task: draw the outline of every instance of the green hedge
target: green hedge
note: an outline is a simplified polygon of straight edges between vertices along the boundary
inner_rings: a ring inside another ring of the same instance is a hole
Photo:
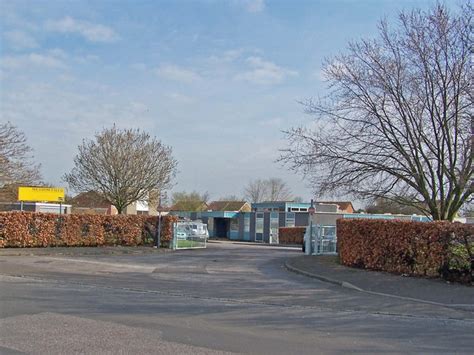
[[[152,244],[158,216],[121,215],[112,216],[96,215],[59,215],[44,213],[22,212],[0,212],[0,247],[44,247],[121,245],[134,246]],[[161,237],[162,245],[167,246],[172,238],[172,223],[178,219],[174,216],[164,216],[162,220],[162,230]]]
[[[343,265],[418,276],[453,278],[463,282],[473,282],[474,247],[474,225],[446,222],[417,222],[390,220],[346,219],[338,219],[337,224],[337,240],[340,260]]]
[[[301,244],[303,243],[303,239],[306,228],[304,227],[280,227],[279,230],[279,243],[282,244]]]

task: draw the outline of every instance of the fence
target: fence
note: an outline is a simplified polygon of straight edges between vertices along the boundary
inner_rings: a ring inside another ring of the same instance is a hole
[[[316,224],[312,224],[307,227],[305,237],[306,249],[306,254],[313,255],[330,255],[337,254],[337,241],[336,226]],[[307,241],[309,235],[312,237]]]

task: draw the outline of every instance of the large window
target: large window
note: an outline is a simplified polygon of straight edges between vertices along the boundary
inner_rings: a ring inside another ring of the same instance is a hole
[[[278,244],[279,240],[278,238],[279,234],[279,216],[278,212],[272,212],[270,215],[270,243],[274,243]]]
[[[263,233],[264,229],[264,213],[256,213],[256,233]]]
[[[286,213],[286,217],[285,226],[288,227],[295,227],[295,213],[293,212],[288,212]]]
[[[232,218],[230,224],[230,230],[234,232],[238,232],[239,230],[239,222],[238,218]]]
[[[250,233],[250,214],[245,214],[244,217],[244,232],[248,233],[249,231]]]

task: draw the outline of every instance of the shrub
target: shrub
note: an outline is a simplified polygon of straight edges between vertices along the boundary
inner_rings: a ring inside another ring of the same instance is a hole
[[[337,224],[337,239],[340,261],[344,265],[411,275],[449,278],[453,272],[462,276],[463,281],[472,281],[474,246],[474,225],[446,222],[418,222],[387,220],[349,219],[338,219]]]
[[[279,243],[282,244],[301,244],[303,243],[303,239],[306,228],[304,227],[280,227],[279,230]]]
[[[148,245],[152,244],[155,233],[158,217],[154,216],[121,215],[115,216],[93,215],[67,215],[59,216],[54,214],[23,212],[0,212],[0,247],[44,247],[79,246],[125,245],[129,246]],[[167,247],[172,239],[172,225],[178,218],[174,216],[162,216],[161,237],[162,245]]]

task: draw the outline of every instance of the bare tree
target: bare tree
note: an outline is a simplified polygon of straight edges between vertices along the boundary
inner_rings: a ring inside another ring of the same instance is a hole
[[[202,194],[195,191],[188,193],[184,191],[182,192],[174,192],[172,195],[172,202],[174,210],[189,211],[202,211],[207,208],[207,204],[209,200],[209,194],[206,192]]]
[[[116,207],[119,213],[123,213],[126,207],[135,201],[147,199],[149,192],[157,190],[162,191],[170,187],[172,178],[175,176],[177,163],[172,156],[172,149],[139,129],[129,129],[121,130],[113,126],[112,128],[106,129],[96,135],[94,140],[85,140],[78,148],[79,152],[74,159],[75,166],[70,173],[63,177],[74,191],[95,191],[101,193],[110,203]]]
[[[32,148],[27,145],[25,134],[9,122],[5,123],[0,123],[0,187],[9,184],[37,184],[41,178],[39,170],[40,166],[32,161]]]
[[[399,203],[412,206],[436,220],[452,220],[463,204],[471,200],[473,191],[473,138],[474,120],[473,116],[472,25],[472,7],[468,5],[451,14],[444,6],[438,5],[427,12],[417,10],[399,15],[399,25],[393,29],[384,21],[380,22],[378,39],[350,43],[346,54],[341,54],[326,62],[325,73],[330,85],[330,95],[325,99],[304,102],[309,113],[318,119],[312,128],[294,128],[286,132],[290,145],[283,153],[281,159],[294,169],[310,176],[318,194],[335,193],[352,195],[359,198],[372,198],[383,197]]]
[[[365,206],[365,212],[367,213],[384,214],[382,213],[401,214],[410,215],[415,214],[419,212],[419,208],[412,206],[398,203],[392,200],[388,200],[384,198],[380,197],[371,203]]]
[[[257,180],[250,181],[246,187],[244,189],[244,195],[245,199],[246,199],[252,203],[256,203],[264,201],[267,197],[268,193],[267,194],[267,189],[268,187],[265,181],[266,180],[259,179],[255,179]]]
[[[285,201],[293,199],[291,191],[286,182],[279,178],[269,178],[266,182],[268,187],[267,190],[267,201]]]
[[[291,200],[292,196],[291,191],[287,184],[282,179],[278,178],[270,178],[265,180],[259,179],[252,181],[245,187],[244,192],[244,197],[252,203],[267,201],[282,201]]]

